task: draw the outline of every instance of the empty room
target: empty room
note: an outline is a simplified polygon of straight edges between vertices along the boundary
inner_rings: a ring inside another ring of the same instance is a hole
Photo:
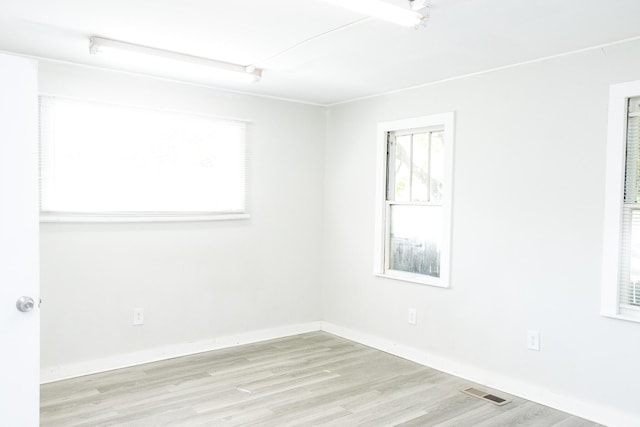
[[[0,426],[47,426],[591,426],[640,426],[640,24],[640,2],[636,0],[261,0],[129,0],[5,0],[0,3],[0,358]]]

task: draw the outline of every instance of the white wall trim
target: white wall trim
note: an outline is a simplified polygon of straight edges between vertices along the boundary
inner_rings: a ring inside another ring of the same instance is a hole
[[[112,370],[158,361],[210,351],[305,333],[319,331],[321,326],[321,322],[309,322],[235,334],[195,342],[183,343],[173,345],[117,355],[89,361],[72,363],[41,368],[41,384]]]
[[[489,371],[450,359],[427,353],[421,350],[379,337],[323,321],[320,328],[324,331],[342,337],[446,373],[511,394],[584,418],[606,425],[625,427],[638,426],[638,418],[632,414],[621,412],[615,409],[593,402],[588,402],[515,379],[495,372]]]

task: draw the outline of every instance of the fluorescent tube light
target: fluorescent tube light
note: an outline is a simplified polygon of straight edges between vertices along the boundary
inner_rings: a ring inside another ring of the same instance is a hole
[[[366,15],[408,27],[412,27],[418,25],[426,20],[425,16],[409,8],[405,9],[381,0],[323,0],[329,3]]]
[[[113,61],[114,65],[127,68],[133,67],[134,71],[141,70],[146,73],[188,80],[200,81],[219,80],[230,80],[244,82],[255,82],[261,79],[261,69],[250,66],[245,66],[171,51],[130,43],[95,36],[90,38],[90,53],[108,56]]]

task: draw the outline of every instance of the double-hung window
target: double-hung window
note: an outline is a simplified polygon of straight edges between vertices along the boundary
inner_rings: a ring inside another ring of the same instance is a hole
[[[450,249],[453,141],[453,113],[442,114],[378,124],[379,147],[378,200],[376,224],[376,248],[375,273],[380,276],[444,287],[449,286],[449,267]]]
[[[602,315],[636,321],[640,321],[640,81],[611,86],[610,93],[608,141],[607,146],[607,170],[603,262],[602,293]]]
[[[202,115],[82,101],[44,96],[40,99],[41,219],[45,221],[111,221],[196,220],[246,217],[246,123],[238,120],[225,120]]]

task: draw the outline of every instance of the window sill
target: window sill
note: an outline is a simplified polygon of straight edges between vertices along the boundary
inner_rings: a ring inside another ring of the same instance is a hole
[[[383,278],[398,280],[417,284],[426,285],[442,288],[449,288],[449,285],[441,279],[430,277],[426,277],[422,275],[402,272],[387,272],[385,273],[375,273],[375,276]]]
[[[212,221],[248,219],[250,215],[246,213],[231,213],[229,214],[205,214],[201,215],[185,214],[149,215],[134,215],[130,214],[114,215],[83,215],[61,214],[40,214],[40,223],[133,223],[182,222]]]
[[[640,317],[636,317],[627,315],[615,314],[608,314],[602,313],[601,315],[605,317],[621,320],[629,321],[631,322],[640,323]]]

